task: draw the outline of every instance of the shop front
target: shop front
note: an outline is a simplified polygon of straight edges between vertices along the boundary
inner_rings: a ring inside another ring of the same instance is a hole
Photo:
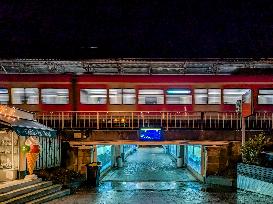
[[[25,144],[25,140],[29,137],[36,137],[40,138],[43,137],[52,138],[56,138],[56,131],[41,124],[33,120],[33,117],[28,113],[23,116],[20,114],[16,114],[15,109],[1,106],[0,109],[0,181],[14,180],[26,174],[26,155],[20,151],[20,147]]]
[[[100,171],[102,172],[106,170],[111,167],[112,163],[112,156],[111,151],[112,145],[97,145],[97,161],[100,161],[102,166],[101,167]]]
[[[187,167],[195,176],[201,180],[202,180],[203,175],[202,174],[202,145],[186,145],[185,151],[185,162]]]

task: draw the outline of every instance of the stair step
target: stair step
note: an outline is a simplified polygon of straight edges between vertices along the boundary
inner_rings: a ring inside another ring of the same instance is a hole
[[[17,189],[20,188],[35,184],[36,184],[42,181],[43,180],[39,178],[35,180],[23,180],[25,179],[18,180],[7,182],[3,184],[0,185],[0,194],[6,193]]]
[[[53,194],[48,195],[44,197],[42,197],[38,199],[28,202],[26,203],[29,204],[38,204],[43,203],[59,198],[63,197],[70,194],[70,189],[67,189],[60,191]]]
[[[36,184],[25,187],[20,188],[3,194],[0,194],[0,202],[1,202],[17,197],[22,195],[25,194],[32,192],[39,189],[47,187],[52,185],[52,181],[46,181],[48,182],[44,182],[36,183]]]
[[[57,184],[51,186],[37,190],[30,193],[25,194],[18,197],[13,198],[9,200],[2,202],[3,204],[10,203],[19,204],[28,202],[42,197],[42,196],[46,196],[46,195],[55,193],[55,192],[60,190],[61,189],[61,185]]]

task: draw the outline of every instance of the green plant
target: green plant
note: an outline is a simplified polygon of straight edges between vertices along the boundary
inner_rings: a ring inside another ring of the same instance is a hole
[[[261,161],[261,157],[260,156],[264,146],[265,146],[266,142],[265,141],[265,137],[263,133],[257,135],[245,142],[241,149],[243,163],[249,164],[260,165]]]

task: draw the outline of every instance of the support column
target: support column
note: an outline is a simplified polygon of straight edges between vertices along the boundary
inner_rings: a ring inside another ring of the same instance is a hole
[[[120,145],[120,153],[121,151],[120,155],[122,159],[122,162],[125,162],[125,158],[124,145]]]
[[[228,155],[227,146],[223,145],[224,146],[206,146],[205,149],[205,166],[206,168],[204,174],[206,177],[210,175],[218,175],[223,173],[228,167]]]
[[[97,162],[97,145],[93,145],[93,162]]]
[[[184,166],[184,146],[182,145],[177,145],[177,167],[180,168]]]
[[[112,167],[116,166],[116,160],[115,149],[115,145],[112,145],[111,148],[111,161]]]
[[[245,119],[242,115],[242,131],[241,129],[242,133],[242,145],[246,144],[245,143],[245,125],[246,127],[245,123]]]
[[[115,156],[116,160],[115,158],[116,162],[116,166],[118,167],[122,167],[123,165],[121,154],[121,145],[115,145],[115,154],[116,158]]]

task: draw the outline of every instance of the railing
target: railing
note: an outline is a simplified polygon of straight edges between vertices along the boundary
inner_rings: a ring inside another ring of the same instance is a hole
[[[240,114],[235,112],[136,112],[97,112],[87,111],[85,112],[43,112],[36,114],[36,119],[41,123],[47,126],[58,129],[75,129],[79,128],[102,129],[137,129],[141,127],[161,127],[167,130],[179,128],[182,129],[227,129],[240,130],[242,121]],[[245,119],[246,129],[273,129],[273,113],[270,112],[266,113],[256,113]]]

